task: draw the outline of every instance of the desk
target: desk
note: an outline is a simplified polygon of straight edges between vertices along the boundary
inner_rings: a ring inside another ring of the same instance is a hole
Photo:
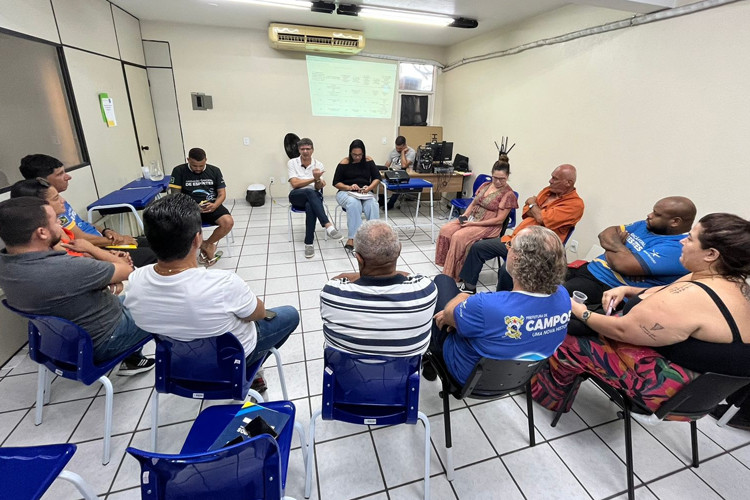
[[[423,191],[429,189],[430,197],[430,222],[432,242],[435,243],[434,226],[433,201],[433,184],[422,179],[411,177],[408,183],[394,184],[389,184],[386,182],[380,182],[378,185],[378,195],[379,193],[381,184],[384,188],[384,194],[386,201],[388,198],[388,191],[398,192],[409,191],[417,191],[418,195],[413,228],[419,227],[418,219],[421,197]],[[388,204],[385,202],[385,220],[388,221]],[[408,226],[401,226],[394,224],[393,227],[410,227]]]
[[[463,173],[444,174],[424,173],[418,173],[409,169],[408,172],[411,178],[421,179],[428,182],[433,186],[438,199],[440,199],[442,193],[459,193],[463,192],[463,184],[466,177],[471,176],[471,172]]]
[[[137,211],[146,207],[161,191],[161,187],[133,187],[135,188],[122,189],[114,191],[94,202],[87,207],[88,213],[88,221],[93,224],[93,211],[96,210],[103,214],[120,214],[132,212],[138,223],[142,232],[144,228],[143,223]]]
[[[163,178],[157,181],[152,180],[148,179],[142,177],[130,182],[121,188],[119,189],[149,188],[153,188],[157,187],[161,189],[161,192],[166,192],[168,189],[170,178],[169,176],[164,176]]]

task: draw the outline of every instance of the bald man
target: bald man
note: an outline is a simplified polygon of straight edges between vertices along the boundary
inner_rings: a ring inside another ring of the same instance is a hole
[[[669,284],[689,272],[680,264],[681,246],[680,241],[686,237],[692,226],[696,215],[696,207],[690,199],[678,195],[659,200],[645,220],[626,225],[608,227],[599,234],[599,242],[606,252],[579,268],[569,269],[564,286],[571,293],[577,290],[587,294],[587,304],[596,305],[601,303],[602,294],[608,289],[625,285],[644,287],[659,286]]]
[[[505,259],[513,237],[525,228],[538,225],[550,229],[564,242],[583,216],[584,203],[575,190],[576,169],[573,165],[565,164],[559,166],[552,172],[548,187],[544,188],[538,195],[530,197],[525,201],[521,221],[515,229],[513,235],[481,240],[473,244],[470,249],[459,277],[463,282],[460,288],[462,292],[472,294],[476,292],[476,284],[484,262],[497,257]],[[502,267],[498,273],[498,291],[508,291],[513,289],[512,277]]]

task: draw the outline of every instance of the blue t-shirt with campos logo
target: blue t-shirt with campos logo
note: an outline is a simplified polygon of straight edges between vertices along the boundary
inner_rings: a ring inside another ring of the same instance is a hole
[[[626,246],[635,257],[644,270],[644,276],[629,276],[618,273],[610,268],[604,254],[591,261],[587,267],[590,273],[601,282],[611,287],[616,287],[625,285],[643,287],[659,286],[669,284],[688,273],[679,260],[682,250],[681,240],[685,238],[686,234],[666,235],[657,234],[648,230],[646,221],[639,221],[624,227],[628,234]]]
[[[537,360],[549,358],[564,340],[571,314],[570,298],[568,292],[560,285],[555,293],[548,295],[515,291],[507,292],[481,293],[470,297],[454,309],[454,317],[458,331],[446,337],[443,347],[443,356],[448,369],[458,382],[464,383],[481,357],[496,359]]]

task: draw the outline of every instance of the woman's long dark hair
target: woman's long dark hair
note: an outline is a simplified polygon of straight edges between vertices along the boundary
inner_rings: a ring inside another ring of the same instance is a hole
[[[719,254],[718,264],[720,273],[725,277],[742,285],[743,293],[747,294],[748,288],[746,281],[750,272],[750,222],[737,215],[725,213],[711,213],[700,219],[701,229],[698,239],[703,249],[715,248]]]
[[[359,139],[354,139],[351,143],[349,147],[349,160],[350,164],[352,164],[366,161],[366,150],[363,141]],[[354,161],[352,157],[351,153],[353,149],[361,149],[363,155],[359,162]]]

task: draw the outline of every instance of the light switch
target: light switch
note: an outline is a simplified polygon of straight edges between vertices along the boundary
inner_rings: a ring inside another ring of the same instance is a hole
[[[250,138],[248,137],[243,137],[243,143],[245,146],[249,146],[250,142]]]

